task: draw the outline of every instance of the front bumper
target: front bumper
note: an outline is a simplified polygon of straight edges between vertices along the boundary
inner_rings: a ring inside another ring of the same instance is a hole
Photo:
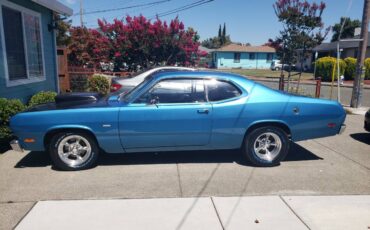
[[[19,152],[23,152],[23,150],[21,146],[20,145],[18,140],[12,140],[10,143],[10,145],[12,149],[13,150]]]
[[[344,124],[342,124],[338,134],[342,134],[345,130],[346,129],[346,125]]]

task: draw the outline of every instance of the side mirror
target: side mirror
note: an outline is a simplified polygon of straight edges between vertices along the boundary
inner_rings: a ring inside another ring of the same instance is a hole
[[[153,96],[155,97],[150,97],[149,100],[149,104],[154,105],[158,104],[159,102],[159,97],[157,96]]]

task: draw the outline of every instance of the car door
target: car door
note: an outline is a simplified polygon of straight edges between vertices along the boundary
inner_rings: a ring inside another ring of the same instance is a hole
[[[128,105],[122,108],[119,116],[120,136],[122,145],[125,149],[159,147],[203,146],[209,143],[212,126],[212,106],[206,101],[204,81],[201,79],[176,79],[164,79],[156,83],[148,90]]]

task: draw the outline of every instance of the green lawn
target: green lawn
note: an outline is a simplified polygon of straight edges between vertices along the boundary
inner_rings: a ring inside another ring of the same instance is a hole
[[[273,71],[269,69],[224,69],[226,70],[221,70],[219,71],[236,73],[238,74],[248,76],[257,77],[276,78],[280,77],[281,71]],[[313,73],[307,73],[303,72],[302,75],[301,79],[304,80],[308,80],[313,79]],[[295,74],[299,73],[291,71],[292,76],[293,74],[292,79],[298,79],[298,76],[300,75],[294,75]],[[284,71],[285,78],[287,78],[288,74],[288,72]]]

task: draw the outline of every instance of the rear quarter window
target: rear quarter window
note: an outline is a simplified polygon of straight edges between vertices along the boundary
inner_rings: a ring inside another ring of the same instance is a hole
[[[235,98],[241,95],[242,93],[239,88],[236,87],[236,86],[229,82],[217,80],[208,80],[207,79],[206,84],[208,95],[208,100],[212,102],[225,100],[228,99]]]

